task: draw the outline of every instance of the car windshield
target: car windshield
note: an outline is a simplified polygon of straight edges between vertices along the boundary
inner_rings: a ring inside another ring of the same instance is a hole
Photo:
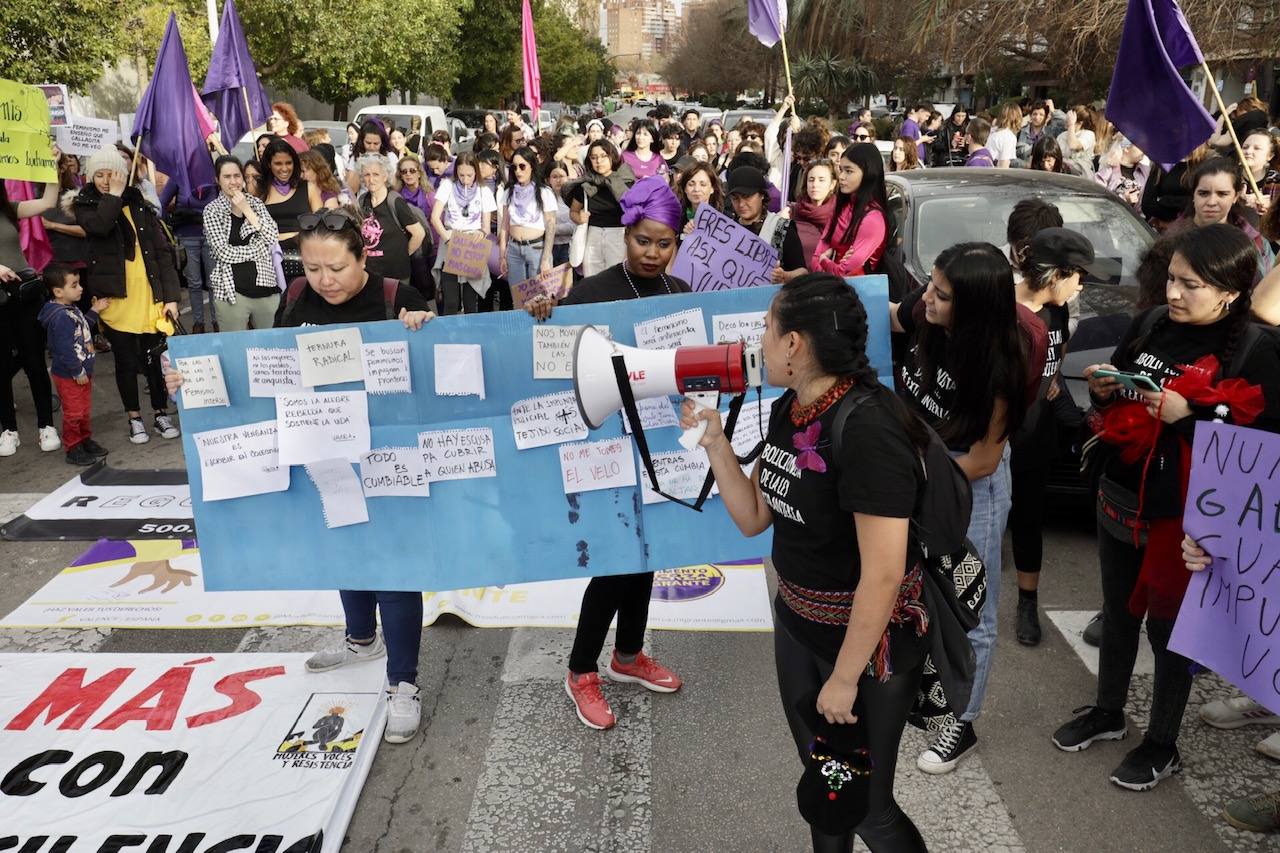
[[[379,112],[377,113],[365,113],[360,116],[360,123],[375,116],[382,120],[388,132],[397,127],[405,130],[409,135],[420,132],[428,136],[435,130],[441,129],[433,127],[429,118],[423,118],[417,115],[405,114],[399,114],[391,112]],[[425,121],[427,126],[424,130],[420,125]]]
[[[1092,242],[1098,261],[1094,273],[1086,277],[1087,281],[1103,284],[1115,284],[1133,281],[1142,256],[1152,241],[1152,236],[1135,217],[1128,214],[1117,200],[1083,195],[1055,195],[1045,197],[1059,208],[1065,227],[1079,232]],[[944,249],[961,242],[986,241],[1006,250],[1006,224],[1013,207],[1025,195],[994,194],[987,196],[950,195],[920,200],[915,226],[916,256],[925,274],[931,269],[936,258]]]

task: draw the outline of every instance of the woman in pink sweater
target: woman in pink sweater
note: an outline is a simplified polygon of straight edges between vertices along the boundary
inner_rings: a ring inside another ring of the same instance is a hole
[[[878,150],[873,144],[862,143],[848,147],[837,164],[836,175],[838,191],[831,220],[818,242],[809,266],[810,270],[827,272],[846,278],[876,271],[888,241],[887,202],[883,162]]]

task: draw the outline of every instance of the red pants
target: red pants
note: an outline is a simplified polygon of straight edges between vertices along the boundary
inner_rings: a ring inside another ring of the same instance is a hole
[[[62,403],[63,417],[62,435],[64,450],[69,451],[91,436],[91,411],[92,379],[84,385],[79,384],[73,379],[67,379],[54,375],[53,380]]]

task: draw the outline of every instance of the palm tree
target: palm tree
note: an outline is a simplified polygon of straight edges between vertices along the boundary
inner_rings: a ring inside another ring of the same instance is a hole
[[[854,58],[843,58],[825,48],[816,52],[800,54],[792,64],[792,69],[795,86],[801,96],[822,99],[828,106],[828,113],[833,118],[840,114],[845,103],[854,98],[874,92],[878,86],[877,76],[869,66]]]

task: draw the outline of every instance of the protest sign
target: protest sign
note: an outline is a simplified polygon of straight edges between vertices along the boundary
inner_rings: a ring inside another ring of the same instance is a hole
[[[314,387],[323,385],[359,381],[365,378],[362,363],[362,342],[359,329],[347,327],[297,335],[297,348],[301,373],[301,380],[305,385]]]
[[[354,462],[370,450],[370,432],[367,391],[280,394],[276,399],[279,430],[277,439],[280,462],[286,465],[303,464],[334,459],[344,459]]]
[[[67,126],[71,122],[69,111],[70,104],[66,86],[61,84],[45,83],[37,85],[47,103],[49,114],[49,123],[51,127]]]
[[[686,281],[695,292],[725,290],[770,285],[772,272],[778,263],[778,253],[770,244],[704,202],[695,211],[693,231],[684,238],[671,269],[673,275]]]
[[[205,501],[225,500],[289,489],[290,482],[290,467],[280,465],[277,447],[276,421],[265,421],[259,423],[202,432],[197,434],[194,439],[199,455],[202,473],[203,497]]]
[[[39,182],[57,182],[57,172],[50,139],[50,112],[45,93],[39,88],[7,80],[0,80],[0,178]]]
[[[532,330],[533,350],[533,379],[571,379],[573,355],[574,349],[581,326],[536,325]],[[596,324],[595,328],[606,336],[610,336],[610,331],[607,325]]]
[[[1272,711],[1280,714],[1280,599],[1280,526],[1276,523],[1280,505],[1280,435],[1217,423],[1201,422],[1196,425],[1190,478],[1182,526],[1214,560],[1208,568],[1193,575],[1169,642],[1169,648],[1213,670]]]
[[[118,121],[102,120],[76,116],[74,123],[55,127],[55,137],[58,145],[63,153],[81,156],[91,155],[104,147],[114,145],[120,138]]]
[[[567,295],[572,285],[572,278],[568,264],[566,263],[523,281],[510,284],[514,308],[523,308],[526,302],[538,296],[545,296],[556,299],[560,299]]]
[[[186,408],[198,408],[208,406],[228,406],[230,403],[218,356],[212,355],[175,360],[177,368],[182,374],[184,382],[180,391]]]
[[[488,269],[489,256],[492,245],[484,234],[477,232],[457,232],[448,242],[445,257],[442,268],[444,272],[454,274],[465,280],[481,280]]]
[[[268,850],[337,853],[385,726],[384,666],[377,660],[321,674],[305,671],[306,654],[66,654],[0,654],[0,667],[6,676],[0,686],[0,749],[5,758],[5,816],[0,846],[13,850]]]

